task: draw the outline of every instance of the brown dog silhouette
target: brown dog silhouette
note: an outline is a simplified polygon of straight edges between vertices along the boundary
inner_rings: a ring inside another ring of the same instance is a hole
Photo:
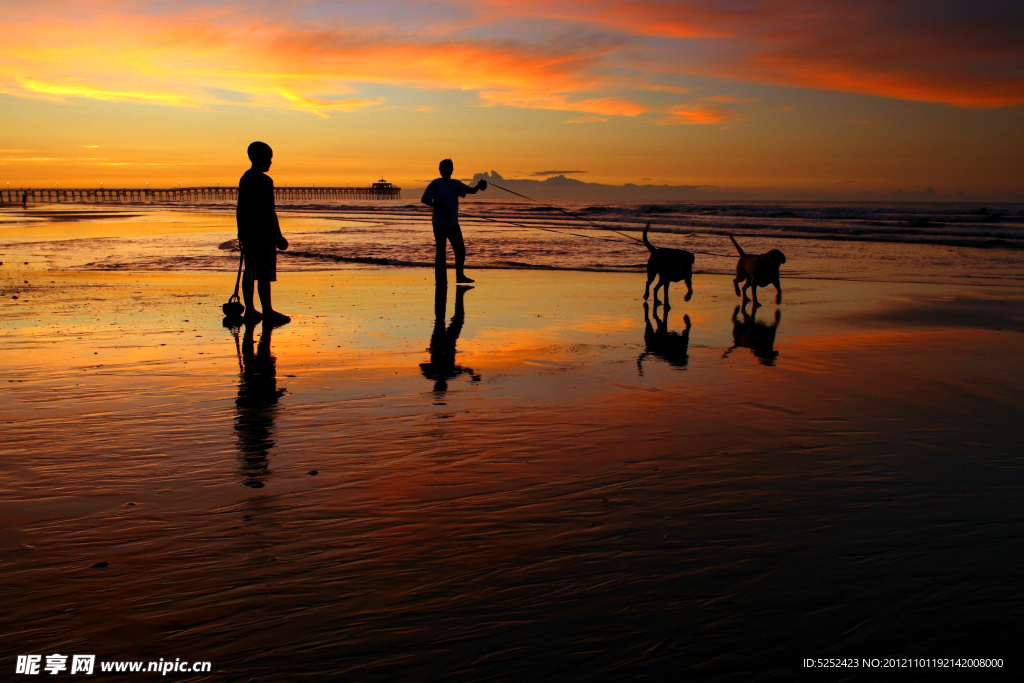
[[[737,274],[734,280],[734,286],[737,296],[741,296],[739,282],[744,281],[742,296],[745,302],[747,288],[752,286],[752,298],[755,307],[760,305],[757,299],[757,287],[764,287],[770,284],[774,285],[777,291],[776,303],[781,303],[782,297],[779,268],[786,260],[785,256],[779,249],[773,249],[763,254],[757,255],[749,255],[745,253],[733,236],[729,235],[740,256],[736,270]]]

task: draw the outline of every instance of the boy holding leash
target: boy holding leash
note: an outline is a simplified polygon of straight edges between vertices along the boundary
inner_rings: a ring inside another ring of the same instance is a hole
[[[435,285],[447,285],[446,258],[446,242],[450,240],[455,256],[457,283],[470,283],[475,282],[464,274],[466,250],[458,220],[458,202],[460,197],[476,193],[487,188],[487,182],[481,179],[476,187],[471,188],[460,181],[452,179],[453,163],[450,159],[444,159],[439,163],[440,178],[435,179],[427,186],[421,201],[433,209],[432,222],[436,248],[435,263]]]
[[[271,166],[273,153],[268,144],[254,141],[247,150],[252,166],[240,179],[236,215],[239,245],[244,257],[244,271],[242,279],[242,289],[245,307],[244,319],[249,323],[263,321],[274,326],[288,323],[291,318],[274,310],[271,301],[271,283],[276,281],[276,251],[287,249],[288,243],[281,232],[275,208],[273,180],[265,174]],[[253,295],[254,283],[258,292],[263,309],[262,314],[254,309]]]

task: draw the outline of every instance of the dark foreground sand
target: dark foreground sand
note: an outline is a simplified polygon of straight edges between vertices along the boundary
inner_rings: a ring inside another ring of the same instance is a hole
[[[818,672],[802,668],[803,658],[1003,658],[1002,670],[956,670],[960,680],[993,680],[1020,675],[1019,636],[1022,616],[1024,301],[1020,288],[788,280],[785,302],[745,319],[726,277],[702,275],[688,304],[678,293],[662,334],[651,313],[646,334],[640,275],[490,271],[463,298],[464,326],[458,329],[454,286],[439,329],[428,271],[390,269],[282,274],[275,294],[291,325],[232,336],[219,315],[230,275],[202,273],[105,273],[21,274],[4,265],[0,317],[2,416],[0,511],[0,665],[10,674],[16,654],[95,653],[102,659],[210,659],[215,673],[178,680],[515,681],[527,680],[876,679],[864,669]],[[902,678],[934,680],[934,670],[914,670]]]

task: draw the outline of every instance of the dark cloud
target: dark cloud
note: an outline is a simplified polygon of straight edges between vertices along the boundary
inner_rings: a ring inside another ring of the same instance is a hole
[[[720,0],[638,0],[629,3],[613,0],[520,0],[516,4],[548,17],[572,20],[587,6],[587,21],[630,36],[647,51],[642,56],[657,66],[653,72],[722,77],[732,80],[861,93],[901,99],[936,102],[972,107],[995,107],[1024,105],[1024,3],[1019,0],[746,0],[725,3]]]
[[[717,2],[692,0],[676,10],[668,22],[702,31],[721,53],[711,62],[697,54],[679,61],[681,71],[758,82],[872,94],[901,99],[939,102],[974,107],[998,107],[1024,104],[1024,2],[1003,0],[862,0],[846,3],[829,0],[754,0],[744,12],[721,11]],[[704,12],[692,13],[692,7],[701,7]],[[645,17],[641,8],[636,8],[637,17]]]
[[[547,171],[532,172],[531,176],[544,176],[563,175],[578,174],[587,173],[587,171],[581,170],[551,170]]]

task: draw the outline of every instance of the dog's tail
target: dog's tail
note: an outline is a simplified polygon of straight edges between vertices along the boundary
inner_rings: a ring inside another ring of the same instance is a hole
[[[650,223],[647,223],[643,232],[643,242],[652,253],[657,249],[649,242],[648,237],[648,232],[650,227]]]
[[[745,253],[733,236],[734,235],[729,234],[729,236],[738,251],[740,256],[744,256],[746,254]]]

